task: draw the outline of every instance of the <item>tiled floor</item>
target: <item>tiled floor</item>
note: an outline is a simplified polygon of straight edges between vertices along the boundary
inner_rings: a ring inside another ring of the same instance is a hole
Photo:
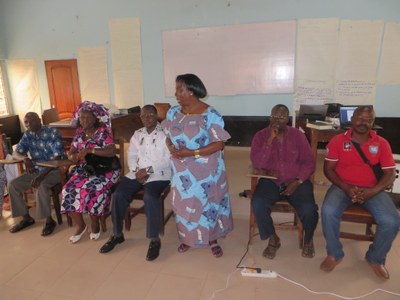
[[[108,218],[109,232],[101,236],[99,241],[90,241],[88,233],[83,240],[74,245],[69,244],[68,238],[74,231],[65,224],[57,227],[53,235],[45,238],[40,236],[43,221],[39,221],[31,228],[16,234],[10,234],[7,229],[14,222],[7,211],[4,219],[0,220],[0,299],[30,299],[52,300],[105,299],[109,300],[130,299],[169,299],[173,300],[208,299],[336,299],[325,293],[333,293],[348,297],[356,297],[370,292],[376,289],[382,289],[400,294],[400,241],[398,237],[386,261],[392,278],[386,282],[377,278],[363,259],[364,255],[369,243],[350,240],[343,240],[346,256],[341,264],[329,275],[319,270],[319,264],[325,256],[325,243],[319,225],[315,234],[316,256],[312,259],[302,258],[298,247],[296,234],[292,232],[278,232],[283,243],[274,261],[262,258],[261,253],[266,244],[255,237],[243,264],[274,270],[283,276],[275,279],[243,278],[235,268],[246,249],[248,233],[248,223],[249,199],[238,198],[238,193],[249,186],[250,179],[245,176],[248,164],[249,149],[245,148],[235,148],[227,147],[226,158],[235,224],[235,230],[220,242],[224,250],[224,256],[218,259],[213,257],[209,249],[190,250],[182,255],[177,252],[178,241],[173,219],[167,225],[165,235],[162,239],[161,256],[154,262],[145,261],[148,242],[145,238],[145,216],[134,218],[131,232],[125,232],[126,242],[118,246],[111,252],[105,255],[97,251],[107,239],[112,225]],[[317,201],[321,202],[328,183],[321,173],[321,159],[319,159],[315,190]],[[364,299],[398,299],[398,296],[379,291]],[[303,284],[309,289],[319,293],[315,295],[295,283]],[[283,215],[276,215],[275,219],[283,219]],[[351,225],[357,229],[363,230],[359,226]]]

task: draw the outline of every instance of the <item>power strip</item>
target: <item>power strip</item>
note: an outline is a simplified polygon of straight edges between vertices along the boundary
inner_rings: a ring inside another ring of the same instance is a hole
[[[251,277],[270,278],[277,278],[278,276],[278,274],[274,271],[269,270],[265,270],[249,268],[244,268],[241,272],[242,276]]]

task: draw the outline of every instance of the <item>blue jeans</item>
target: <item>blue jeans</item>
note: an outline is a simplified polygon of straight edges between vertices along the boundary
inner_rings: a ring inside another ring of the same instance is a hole
[[[270,180],[269,179],[261,178],[258,182],[251,201],[252,208],[257,222],[261,240],[268,239],[271,235],[275,234],[275,230],[271,216],[271,209],[274,203],[283,198],[280,194],[280,187]],[[304,231],[304,243],[308,243],[312,240],[314,232],[318,222],[318,207],[315,202],[313,191],[313,185],[308,179],[300,185],[291,196],[285,198],[294,207],[302,223]]]
[[[144,189],[144,196],[143,200],[147,219],[147,238],[156,238],[159,236],[159,232],[161,219],[161,201],[160,196],[162,192],[168,185],[170,181],[153,181],[143,185],[135,179],[131,179],[124,176],[118,185],[116,190],[112,195],[112,212],[113,232],[115,236],[119,236],[122,234],[124,217],[127,209],[132,201],[135,194],[143,187]]]
[[[400,222],[399,214],[392,200],[388,194],[384,192],[381,192],[361,205],[372,214],[377,224],[376,231],[373,242],[369,247],[365,257],[370,263],[377,264],[385,264],[386,257],[399,230]],[[351,198],[346,195],[345,192],[335,185],[332,185],[327,192],[322,206],[321,213],[323,232],[326,242],[327,254],[334,257],[337,260],[344,257],[343,247],[339,239],[341,217],[345,209],[352,204]]]

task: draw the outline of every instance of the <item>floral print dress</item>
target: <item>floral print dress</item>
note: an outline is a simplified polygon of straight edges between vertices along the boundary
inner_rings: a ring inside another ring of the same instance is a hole
[[[62,202],[61,213],[88,213],[95,216],[102,216],[108,213],[111,199],[111,187],[119,180],[120,174],[120,170],[116,170],[108,172],[103,175],[98,175],[87,177],[84,168],[86,163],[83,159],[72,169],[69,175],[70,177],[68,181],[64,186],[62,192]],[[78,129],[71,145],[79,151],[86,148],[103,148],[110,144],[114,143],[110,130],[106,127],[99,127],[91,138],[84,140],[83,138],[85,134],[83,129]]]

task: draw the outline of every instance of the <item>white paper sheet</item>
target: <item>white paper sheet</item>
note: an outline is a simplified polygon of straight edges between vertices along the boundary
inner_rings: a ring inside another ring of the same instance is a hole
[[[387,84],[400,84],[400,27],[400,23],[390,22],[392,23],[386,23],[382,49],[380,63],[378,79],[378,83]]]
[[[115,105],[119,108],[128,108],[139,105],[139,106],[143,106],[144,102],[143,91],[143,75],[141,55],[141,46],[140,23],[138,18],[131,18],[127,19],[113,19],[109,21],[110,41],[112,53],[112,65],[114,86],[115,98]]]
[[[36,64],[34,60],[7,60],[8,70],[8,76],[13,103],[13,109],[14,113],[19,115],[21,123],[22,123],[24,117],[27,112],[36,112],[41,117],[42,110],[41,105],[37,74]]]
[[[78,50],[78,62],[81,97],[83,101],[87,100],[95,102],[99,104],[110,104],[110,97],[108,81],[107,54],[107,50],[105,46],[99,46],[97,47],[83,47]]]

